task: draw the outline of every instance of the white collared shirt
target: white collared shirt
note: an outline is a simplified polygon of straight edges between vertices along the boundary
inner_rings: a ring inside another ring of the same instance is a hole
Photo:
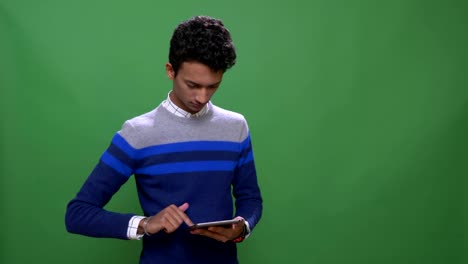
[[[171,90],[168,94],[167,99],[163,101],[161,105],[170,112],[176,115],[176,116],[190,118],[197,118],[202,116],[206,114],[209,110],[211,106],[211,102],[209,101],[199,112],[192,114],[177,106],[170,98]]]

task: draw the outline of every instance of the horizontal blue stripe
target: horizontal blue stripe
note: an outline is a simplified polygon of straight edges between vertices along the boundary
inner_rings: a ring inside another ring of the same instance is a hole
[[[138,174],[144,174],[155,175],[177,173],[195,172],[208,171],[231,171],[235,168],[236,163],[232,161],[198,161],[196,162],[185,162],[167,163],[163,164],[144,167],[136,170],[135,173]]]
[[[240,152],[240,143],[221,141],[192,141],[190,142],[172,143],[149,147],[142,149],[139,152],[138,157],[139,159],[154,155],[158,155],[168,153],[180,152],[199,151],[223,151]]]
[[[131,169],[119,160],[114,157],[107,152],[103,152],[105,153],[101,156],[101,161],[115,170],[122,174],[126,176],[130,176],[132,173],[132,169]]]
[[[111,143],[115,145],[129,156],[132,158],[136,158],[135,157],[136,152],[135,151],[136,149],[131,146],[120,134],[116,133],[113,138]]]
[[[237,161],[240,156],[238,152],[216,151],[194,151],[192,152],[185,152],[171,153],[151,156],[141,160],[138,166],[145,167],[153,165],[168,163],[194,162],[197,161]]]
[[[135,160],[130,157],[129,155],[114,144],[111,144],[106,151],[109,154],[115,158],[119,160],[127,166],[131,168],[136,166]]]
[[[163,144],[155,146],[151,146],[140,149],[136,149],[129,145],[125,139],[121,135],[117,133],[111,142],[123,151],[129,156],[133,159],[141,159],[150,156],[163,154],[168,153],[180,152],[199,151],[223,151],[240,152],[243,143],[239,142],[221,141],[194,141],[173,143]]]
[[[241,144],[241,149],[245,149],[250,147],[251,143],[251,141],[250,134],[248,134],[247,138],[239,144]]]
[[[251,151],[246,155],[248,156],[242,157],[239,161],[239,166],[241,166],[249,162],[253,161],[253,152]]]

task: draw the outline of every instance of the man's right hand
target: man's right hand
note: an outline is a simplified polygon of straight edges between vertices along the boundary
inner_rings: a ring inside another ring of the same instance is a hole
[[[146,232],[151,235],[156,233],[162,230],[167,233],[173,233],[184,221],[188,226],[192,226],[193,224],[189,217],[185,213],[189,206],[187,202],[178,207],[173,204],[165,208],[155,215],[151,216],[146,225]],[[139,224],[138,234],[145,234],[145,220],[147,219],[142,219]]]

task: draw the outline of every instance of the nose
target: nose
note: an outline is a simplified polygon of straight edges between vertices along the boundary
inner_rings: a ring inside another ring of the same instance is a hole
[[[198,103],[205,104],[210,100],[211,96],[211,92],[206,88],[200,88],[197,92],[196,96],[196,100]]]

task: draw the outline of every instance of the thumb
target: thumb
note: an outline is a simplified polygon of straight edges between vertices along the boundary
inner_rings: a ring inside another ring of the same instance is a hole
[[[180,210],[184,212],[189,208],[189,204],[187,203],[185,203],[183,204],[178,207]]]

